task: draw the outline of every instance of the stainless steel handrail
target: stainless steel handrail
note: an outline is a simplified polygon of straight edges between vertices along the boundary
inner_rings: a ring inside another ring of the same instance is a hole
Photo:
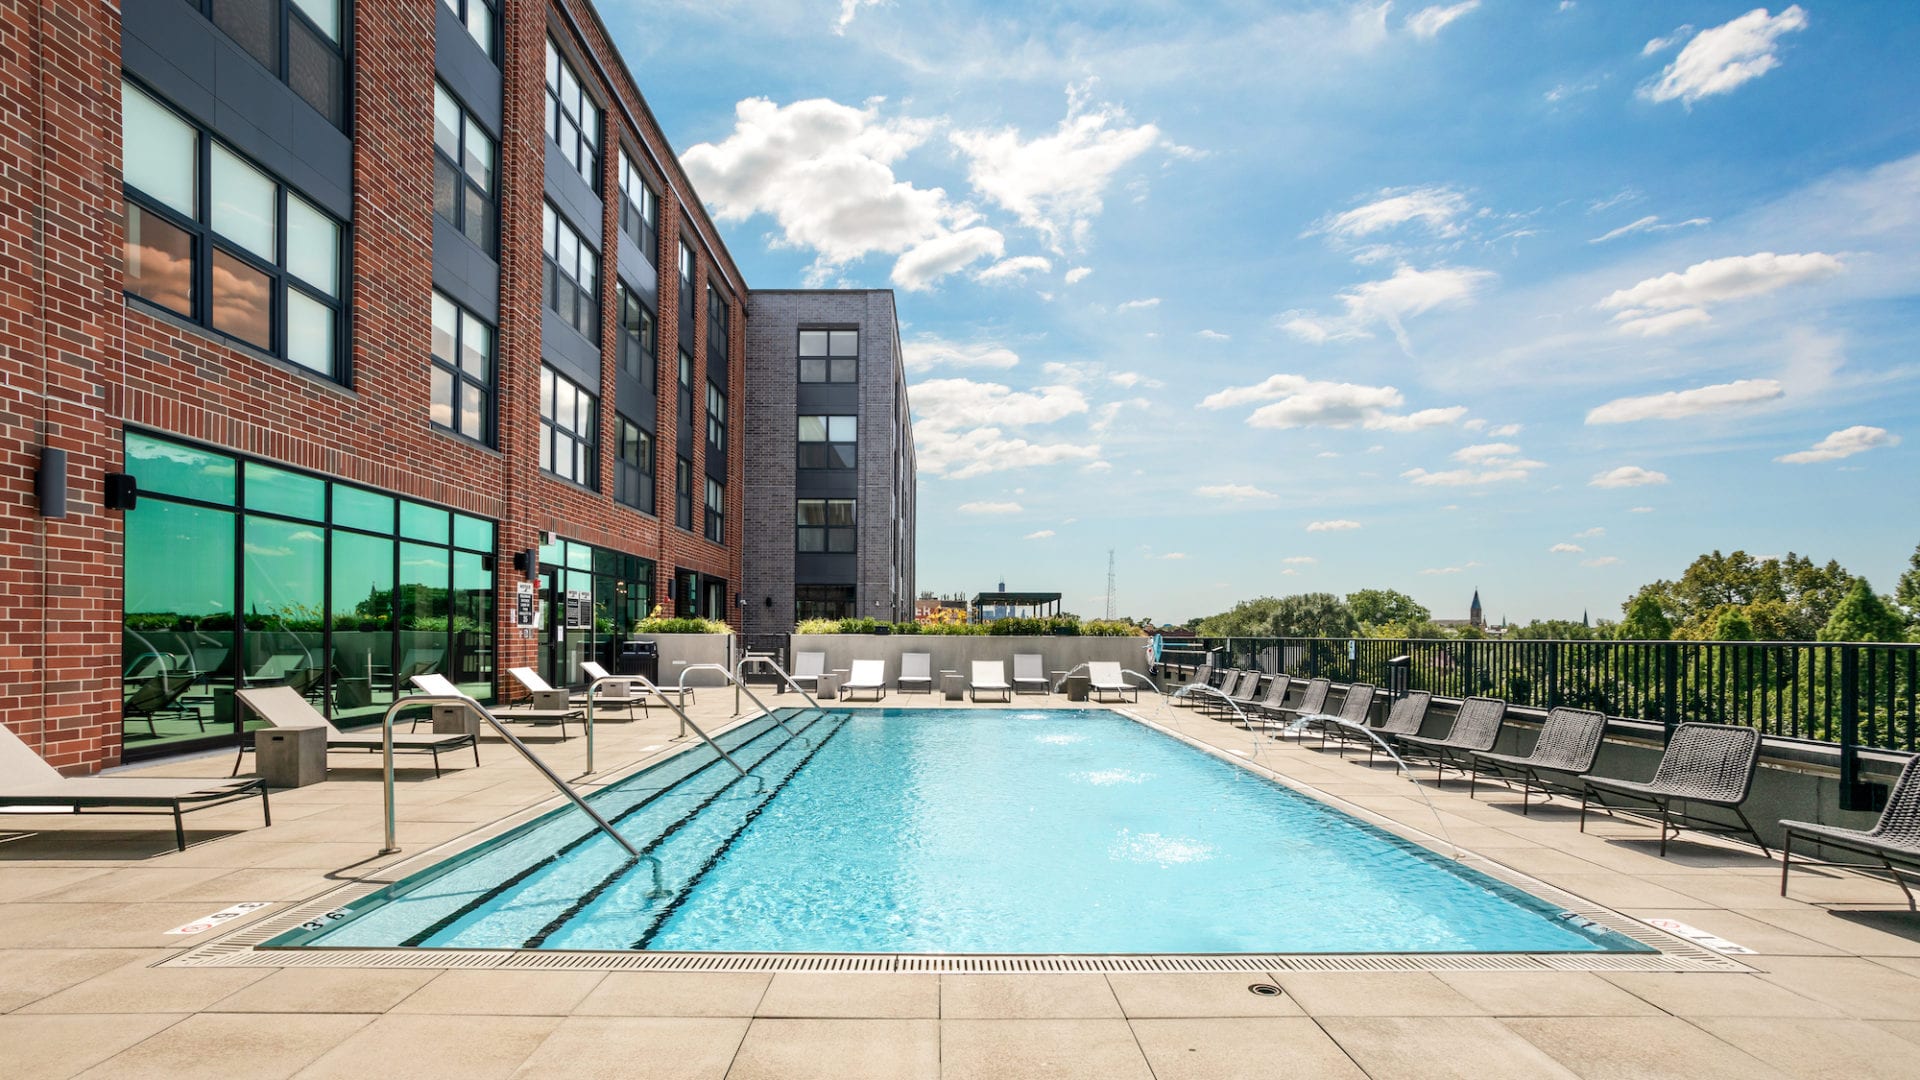
[[[464,695],[418,695],[399,698],[388,707],[383,717],[383,747],[385,818],[385,846],[378,854],[389,855],[400,852],[396,836],[395,784],[393,749],[393,723],[396,715],[407,708],[437,704],[456,704],[464,706],[494,728],[499,735],[541,773],[565,796],[635,860],[646,858],[600,814],[517,738],[505,729],[498,719],[476,701]],[[660,868],[656,859],[654,864],[655,886],[659,887]]]
[[[769,667],[808,702],[809,706],[816,710],[822,709],[818,701],[805,691],[789,673],[768,654],[748,654],[736,663],[733,673],[737,690],[745,685],[741,670],[749,663],[760,663]],[[748,697],[753,697],[749,690]]]
[[[742,681],[724,666],[716,663],[696,663],[687,665],[682,669],[678,685],[683,694],[686,689],[685,679],[688,674],[696,670],[713,670],[718,672],[757,705],[762,713],[793,736],[800,736],[751,691],[746,689]],[[819,708],[817,701],[813,707]]]
[[[682,738],[686,729],[690,728],[744,778],[748,772],[743,768],[703,730],[689,718],[682,707],[670,699],[657,686],[644,676],[627,675],[610,677],[615,681],[626,681],[630,683],[639,683],[676,713],[682,724]],[[589,709],[591,710],[591,687]]]

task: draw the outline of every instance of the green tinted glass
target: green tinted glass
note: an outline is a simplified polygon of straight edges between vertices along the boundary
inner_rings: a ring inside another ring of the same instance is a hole
[[[325,483],[317,478],[291,472],[257,462],[247,462],[245,466],[245,500],[247,509],[316,521],[325,520]]]
[[[589,545],[569,541],[567,545],[566,558],[566,566],[572,569],[583,570],[592,570],[593,548]]]
[[[394,529],[394,512],[395,500],[391,497],[336,483],[333,487],[333,523],[337,526],[353,528],[391,536]]]
[[[402,501],[400,511],[400,533],[405,538],[445,544],[449,542],[451,514],[446,510],[417,503]]]
[[[494,549],[494,525],[490,521],[461,514],[455,514],[453,522],[454,546],[470,550],[491,553]]]
[[[230,457],[128,431],[125,440],[126,471],[135,477],[142,492],[178,496],[230,506],[235,502],[236,462]]]

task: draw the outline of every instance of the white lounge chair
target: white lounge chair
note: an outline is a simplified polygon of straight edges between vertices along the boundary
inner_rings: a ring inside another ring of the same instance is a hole
[[[1138,687],[1127,683],[1121,665],[1117,662],[1088,662],[1087,675],[1089,682],[1089,696],[1098,700],[1104,695],[1117,695],[1124,700],[1126,695],[1132,693],[1134,702],[1138,702]]]
[[[853,660],[849,677],[840,689],[843,696],[850,695],[856,692],[874,692],[876,701],[883,699],[886,692],[884,662],[879,660]]]
[[[930,665],[930,653],[903,653],[901,659],[900,673],[896,681],[901,693],[907,692],[910,684],[920,687],[930,694],[932,690],[932,681]]]
[[[547,709],[523,708],[489,711],[498,720],[527,722],[538,725],[558,723],[563,740],[567,737],[566,720],[582,718],[583,711],[575,708]],[[410,677],[413,684],[427,694],[441,696],[458,696],[472,698],[440,673],[426,673]],[[531,668],[515,668],[508,671],[531,693],[552,693],[556,692]]]
[[[1005,679],[1005,664],[1001,661],[973,661],[971,667],[970,690],[973,701],[978,702],[980,692],[994,693],[1002,695],[1004,700],[1011,702],[1013,688]]]
[[[185,851],[186,841],[182,813],[220,805],[257,794],[262,800],[264,826],[272,825],[264,779],[194,779],[167,777],[119,776],[64,777],[4,726],[0,726],[0,806],[45,806],[70,808],[77,813],[87,809],[112,813],[142,813],[144,808],[172,812],[177,849]]]
[[[244,688],[234,695],[246,708],[271,726],[278,728],[326,728],[326,749],[356,749],[377,752],[384,750],[384,733],[377,727],[369,731],[342,732],[291,686]],[[438,753],[472,745],[476,766],[480,763],[476,737],[462,733],[420,735],[396,732],[393,737],[394,750],[431,753],[436,777],[441,775]],[[254,750],[253,742],[242,738],[234,769],[235,776],[246,752]]]
[[[669,699],[682,706],[694,699],[694,687],[666,686],[654,686],[650,692],[647,688],[648,683],[636,681],[622,684],[626,686],[633,702],[640,704],[643,708],[650,707],[652,697],[657,694],[663,701]],[[594,661],[583,661],[581,667],[592,681],[610,677],[621,678],[606,671],[604,666]],[[596,693],[596,702],[618,700],[608,694],[614,687],[609,686]],[[584,701],[584,695],[579,700]]]
[[[1015,691],[1020,692],[1037,687],[1037,692],[1044,694],[1050,693],[1050,685],[1044,670],[1043,657],[1039,654],[1015,654],[1013,684]]]
[[[826,673],[825,667],[826,655],[824,651],[800,651],[795,653],[794,668],[790,673],[793,683],[817,693],[819,688],[819,681]],[[784,685],[781,690],[786,690]]]

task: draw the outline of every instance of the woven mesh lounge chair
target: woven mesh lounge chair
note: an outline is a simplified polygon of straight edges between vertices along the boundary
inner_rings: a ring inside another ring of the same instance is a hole
[[[34,806],[67,807],[78,813],[88,809],[110,813],[172,812],[177,849],[184,851],[187,847],[182,814],[258,795],[262,801],[264,826],[272,825],[266,785],[263,779],[192,779],[171,777],[115,776],[64,777],[5,726],[0,726],[0,806]]]
[[[1415,735],[1397,736],[1394,740],[1403,752],[1403,757],[1412,756],[1430,763],[1436,770],[1436,785],[1441,784],[1445,768],[1451,767],[1466,772],[1472,752],[1491,750],[1498,740],[1507,707],[1506,701],[1487,697],[1469,697],[1460,704],[1452,726],[1445,737],[1432,738]]]
[[[1581,828],[1584,832],[1589,802],[1598,803],[1603,809],[1656,820],[1661,828],[1660,853],[1664,858],[1669,840],[1684,826],[1698,831],[1749,834],[1770,858],[1770,851],[1739,807],[1747,799],[1757,767],[1760,735],[1756,728],[1683,722],[1674,731],[1651,782],[1622,781],[1583,773]],[[1737,827],[1694,816],[1686,807],[1698,803],[1730,810],[1741,820]],[[1623,807],[1607,802],[1607,797],[1627,799],[1653,808]]]
[[[1222,687],[1227,700],[1216,698],[1211,702],[1210,714],[1220,720],[1235,720],[1248,713],[1248,709],[1259,696],[1260,688],[1267,677],[1257,669],[1250,669],[1243,672],[1235,685],[1230,688]]]
[[[1044,669],[1043,658],[1041,654],[1015,654],[1013,658],[1013,685],[1016,692],[1036,692],[1049,695],[1051,688]]]
[[[972,661],[969,688],[972,700],[977,702],[982,692],[1000,695],[1010,702],[1012,698],[1013,688],[1005,679],[1005,664],[1000,661]]]
[[[1896,866],[1896,861],[1920,867],[1920,756],[1909,760],[1893,787],[1879,820],[1871,830],[1857,830],[1794,820],[1781,820],[1784,833],[1782,858],[1781,895],[1786,897],[1793,839],[1796,835],[1811,840],[1816,844],[1867,854],[1878,858],[1893,881],[1901,887],[1911,910],[1916,908],[1914,894]],[[1858,869],[1860,864],[1822,863],[1802,859],[1803,865],[1845,866]]]
[[[1592,770],[1606,727],[1606,716],[1602,712],[1557,706],[1550,711],[1531,751],[1526,755],[1497,754],[1484,751],[1472,753],[1469,794],[1473,798],[1482,771],[1495,778],[1521,781],[1523,794],[1523,815],[1528,814],[1531,791],[1537,786],[1549,799],[1553,793],[1577,794],[1581,791],[1570,780]],[[1565,778],[1558,780],[1543,776],[1542,772]]]
[[[1294,680],[1285,673],[1277,673],[1269,680],[1266,691],[1259,699],[1251,702],[1251,711],[1263,715],[1271,715],[1279,713],[1284,707],[1286,698],[1290,691]]]
[[[870,692],[874,694],[874,700],[878,701],[884,698],[886,692],[884,662],[880,660],[853,660],[848,678],[841,688],[842,696],[848,697],[857,692]]]
[[[1326,722],[1315,718],[1330,715],[1338,721],[1369,728],[1373,703],[1377,693],[1375,685],[1364,683],[1354,683],[1349,686],[1336,713],[1307,714],[1311,722],[1309,726],[1318,728],[1321,738],[1321,749],[1325,749],[1330,739],[1337,741],[1342,755],[1347,742],[1355,739],[1369,741],[1368,737],[1337,723]]]
[[[1170,692],[1169,702],[1186,707],[1194,707],[1199,704],[1198,699],[1206,694],[1181,694],[1181,691],[1193,687],[1213,685],[1212,680],[1216,672],[1214,665],[1210,661],[1199,666],[1190,680]]]
[[[342,732],[293,688],[282,686],[242,689],[234,696],[248,710],[274,728],[300,728],[323,727],[327,730],[326,745],[328,750],[353,749],[382,752],[384,748],[383,732],[379,730]],[[431,753],[436,778],[441,775],[439,753],[469,746],[473,748],[475,764],[480,764],[477,737],[462,733],[414,734],[396,732],[393,736],[394,750]],[[255,749],[251,741],[242,737],[233,772],[237,773],[245,754]]]
[[[910,685],[917,687],[928,693],[932,691],[932,682],[930,664],[930,653],[902,653],[900,672],[895,682],[903,694],[907,692]]]
[[[1087,663],[1087,675],[1089,682],[1089,697],[1100,701],[1107,695],[1113,695],[1125,700],[1130,693],[1133,701],[1138,702],[1138,687],[1127,683],[1121,665],[1117,662],[1096,662]]]
[[[1427,691],[1409,691],[1392,704],[1385,719],[1373,730],[1379,739],[1391,743],[1397,736],[1416,735],[1421,731],[1431,700],[1431,693]],[[1370,766],[1380,747],[1374,739],[1351,733],[1355,741],[1364,740],[1368,750]]]
[[[1325,678],[1315,678],[1308,681],[1299,701],[1294,706],[1283,706],[1249,717],[1250,724],[1263,728],[1284,727],[1292,724],[1299,716],[1324,712],[1331,689],[1331,681]]]

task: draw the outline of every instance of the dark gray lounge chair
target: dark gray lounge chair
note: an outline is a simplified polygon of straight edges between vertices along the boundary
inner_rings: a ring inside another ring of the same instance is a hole
[[[1604,735],[1607,721],[1604,712],[1557,706],[1551,710],[1529,755],[1514,755],[1473,752],[1469,793],[1473,797],[1482,770],[1496,778],[1522,781],[1523,815],[1528,814],[1531,791],[1537,786],[1550,798],[1553,793],[1579,794],[1582,789],[1573,783],[1574,778],[1591,771]],[[1543,776],[1542,772],[1565,778],[1558,780]]]
[[[1218,711],[1231,716],[1233,710],[1222,699],[1235,697],[1242,683],[1249,678],[1258,680],[1258,673],[1236,669],[1226,669],[1221,672],[1218,684],[1188,684],[1192,686],[1207,686],[1207,690],[1200,693],[1187,695],[1202,711],[1210,714]]]
[[[1477,751],[1489,751],[1497,743],[1507,706],[1505,701],[1488,697],[1468,697],[1458,708],[1455,719],[1446,737],[1434,738],[1412,735],[1399,736],[1394,740],[1405,752],[1403,756],[1413,756],[1432,764],[1436,770],[1436,786],[1442,782],[1445,769],[1451,767],[1463,772],[1467,771],[1469,755]]]
[[[162,671],[139,683],[123,699],[123,717],[128,720],[143,719],[149,724],[150,732],[157,736],[156,714],[171,713],[181,717],[196,720],[201,731],[205,731],[205,717],[199,711],[179,704],[195,681],[184,672],[174,673]]]
[[[1316,678],[1308,681],[1299,702],[1292,706],[1281,706],[1266,714],[1250,717],[1251,722],[1263,728],[1287,726],[1294,722],[1297,717],[1324,711],[1331,688],[1330,679]]]
[[[1180,691],[1193,687],[1212,686],[1212,679],[1215,673],[1215,666],[1210,661],[1199,666],[1190,680],[1171,691],[1170,701],[1192,708],[1196,703],[1196,698],[1207,695],[1181,695]]]
[[[1277,673],[1269,681],[1266,692],[1256,701],[1251,702],[1251,712],[1264,716],[1277,714],[1283,709],[1294,680],[1287,673]]]
[[[1660,854],[1664,857],[1669,839],[1684,825],[1697,831],[1749,834],[1770,858],[1770,851],[1739,807],[1747,799],[1757,767],[1760,735],[1756,729],[1739,726],[1685,723],[1675,729],[1651,782],[1637,782],[1605,778],[1588,773],[1578,777],[1586,785],[1582,793],[1581,828],[1584,832],[1590,799],[1605,810],[1654,819],[1661,827]],[[1738,827],[1697,817],[1687,808],[1692,804],[1704,804],[1732,811],[1741,820]],[[1630,799],[1653,809],[1619,806],[1606,802],[1607,797]]]
[[[1346,690],[1339,711],[1331,714],[1317,714],[1363,727],[1370,726],[1372,707],[1377,691],[1371,683],[1353,683]],[[1344,754],[1345,743],[1352,738],[1371,742],[1367,737],[1340,724],[1317,719],[1311,713],[1309,727],[1317,727],[1321,736],[1321,750],[1325,749],[1330,739],[1338,741],[1340,754]]]
[[[1781,820],[1784,832],[1781,895],[1786,896],[1793,838],[1797,835],[1821,845],[1866,854],[1878,858],[1895,884],[1901,886],[1911,910],[1916,908],[1914,894],[1894,864],[1898,862],[1920,867],[1920,757],[1909,759],[1890,793],[1879,820],[1871,830],[1857,830],[1794,820]],[[1824,863],[1802,859],[1803,865],[1842,866],[1858,868],[1858,864]]]
[[[1411,691],[1402,695],[1391,707],[1385,720],[1373,730],[1380,740],[1390,743],[1395,737],[1420,734],[1431,700],[1431,693],[1427,691]],[[1379,742],[1356,733],[1348,733],[1356,741],[1364,740],[1367,746],[1370,766],[1379,748]]]

